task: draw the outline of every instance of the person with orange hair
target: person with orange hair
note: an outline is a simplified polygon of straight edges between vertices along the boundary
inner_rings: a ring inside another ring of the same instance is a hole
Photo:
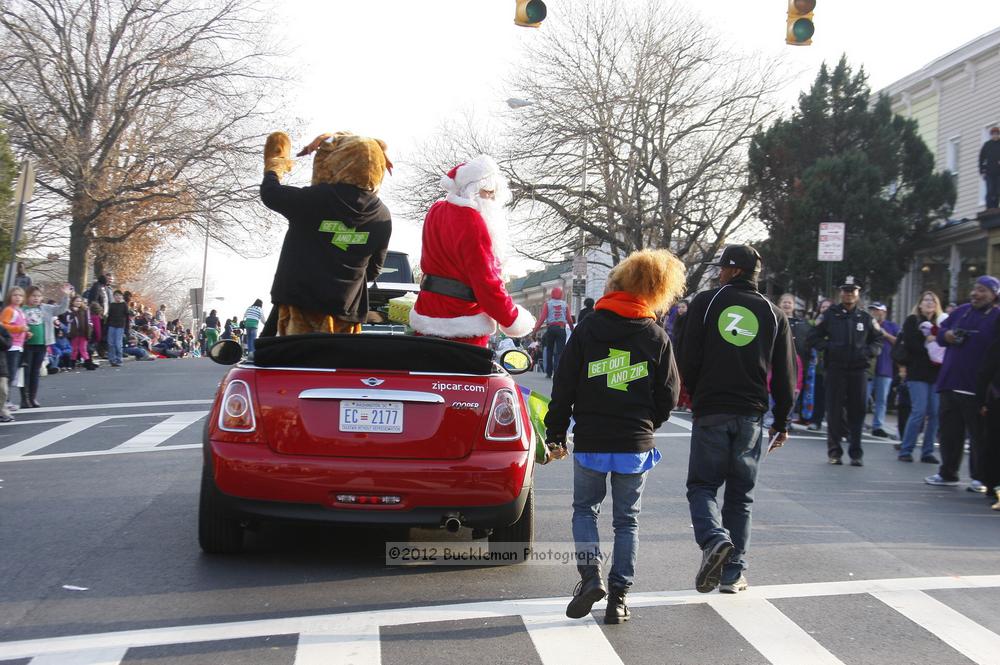
[[[618,624],[631,618],[624,599],[634,580],[638,546],[637,534],[642,492],[648,472],[661,459],[652,435],[669,417],[679,393],[679,378],[670,340],[657,319],[682,295],[685,284],[685,267],[668,250],[645,250],[633,253],[611,271],[604,296],[595,304],[593,313],[580,322],[568,342],[554,376],[551,402],[545,419],[546,443],[552,450],[565,447],[570,418],[574,418],[574,485],[572,525],[580,581],[565,613],[570,618],[585,618],[594,604],[609,593],[604,623]],[[613,561],[606,588],[602,575],[597,520],[610,477],[614,534]]]

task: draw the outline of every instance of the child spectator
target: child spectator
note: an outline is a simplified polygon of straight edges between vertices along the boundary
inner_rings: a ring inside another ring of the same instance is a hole
[[[8,291],[5,301],[5,307],[0,315],[0,324],[7,330],[11,337],[11,344],[6,354],[9,379],[9,384],[13,383],[19,368],[24,345],[28,332],[25,317],[21,309],[24,299],[24,290],[20,287],[15,286]],[[18,406],[7,402],[6,407],[11,410],[16,410]]]
[[[71,358],[75,366],[77,361],[82,359],[87,370],[92,370],[98,367],[92,362],[88,349],[88,345],[91,335],[91,317],[87,306],[82,296],[76,296],[72,302],[69,335],[72,349]]]
[[[637,538],[641,496],[647,473],[661,459],[652,436],[675,407],[680,384],[671,344],[665,330],[657,322],[657,311],[665,311],[685,288],[685,266],[668,250],[646,250],[633,253],[610,272],[605,294],[569,339],[554,375],[552,397],[545,420],[547,445],[565,447],[570,418],[574,417],[574,486],[572,527],[581,579],[565,612],[570,619],[587,617],[593,604],[609,594],[604,622],[617,625],[631,617],[624,598],[633,582],[638,545]],[[606,493],[610,474],[614,533],[613,563],[608,579],[609,593],[602,578],[597,518]]]
[[[91,329],[91,339],[90,354],[92,359],[96,355],[99,349],[105,348],[103,332],[102,320],[106,311],[107,307],[101,307],[96,301],[89,303],[89,318]]]
[[[122,357],[125,328],[127,324],[128,314],[127,305],[124,300],[124,294],[119,290],[115,290],[113,294],[113,302],[109,305],[107,321],[108,353],[109,362],[112,367],[120,367],[122,363]]]
[[[6,354],[10,347],[12,339],[10,334],[4,326],[0,325],[0,423],[4,423],[13,422],[14,420],[6,406],[8,390],[8,372]]]
[[[21,393],[22,408],[37,408],[41,406],[37,399],[41,369],[46,358],[48,345],[54,343],[55,339],[53,327],[53,320],[55,316],[68,310],[69,298],[72,288],[69,284],[64,284],[61,289],[63,295],[60,304],[42,304],[42,288],[33,285],[27,289],[25,303],[22,309],[29,331],[24,348],[25,378]]]
[[[62,325],[57,325],[55,331],[55,340],[51,348],[55,366],[60,369],[71,369],[73,364],[72,361],[72,347],[64,329]]]

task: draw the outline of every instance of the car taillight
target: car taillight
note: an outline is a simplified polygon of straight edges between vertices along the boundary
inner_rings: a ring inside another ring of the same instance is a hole
[[[519,439],[521,435],[521,425],[520,410],[517,398],[512,390],[504,388],[497,391],[493,400],[485,433],[485,439],[493,441],[510,441]]]
[[[246,382],[235,378],[227,386],[221,401],[219,417],[219,428],[224,431],[246,433],[255,431],[256,426],[250,388]]]

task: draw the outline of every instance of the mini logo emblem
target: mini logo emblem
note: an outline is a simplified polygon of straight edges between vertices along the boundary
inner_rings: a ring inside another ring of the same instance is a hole
[[[372,377],[368,377],[370,378],[362,379],[362,383],[370,387],[380,386],[385,381],[378,378]]]

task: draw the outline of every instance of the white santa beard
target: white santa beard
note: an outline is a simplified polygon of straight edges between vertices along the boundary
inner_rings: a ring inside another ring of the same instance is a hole
[[[509,247],[508,223],[506,219],[504,206],[491,199],[484,199],[477,195],[473,197],[473,202],[485,221],[493,246],[495,256],[501,266],[506,259]]]

